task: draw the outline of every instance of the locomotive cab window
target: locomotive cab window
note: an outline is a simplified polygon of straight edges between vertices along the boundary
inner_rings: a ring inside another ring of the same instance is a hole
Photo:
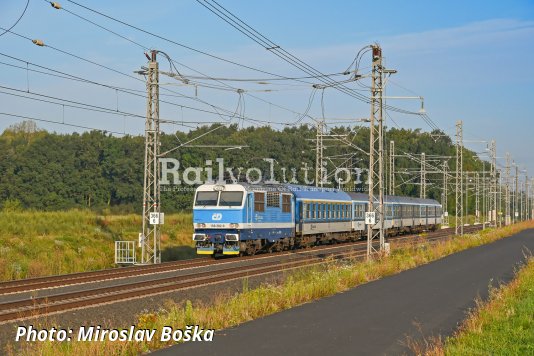
[[[235,192],[229,191],[222,191],[220,195],[219,202],[219,206],[241,206],[243,198],[243,192],[233,191]]]
[[[197,193],[195,206],[216,206],[218,198],[219,192],[215,191],[199,191]]]
[[[255,192],[254,195],[254,211],[257,212],[264,212],[265,210],[265,193],[263,192]]]

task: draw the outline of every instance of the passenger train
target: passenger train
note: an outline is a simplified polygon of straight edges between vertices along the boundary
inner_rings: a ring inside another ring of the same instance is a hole
[[[368,194],[348,192],[336,189],[312,187],[287,184],[278,185],[236,183],[232,184],[205,184],[198,187],[195,194],[193,211],[194,237],[197,254],[220,255],[253,255],[260,252],[271,252],[337,242],[353,241],[366,237],[365,213],[368,205]],[[386,236],[437,229],[442,219],[442,207],[436,200],[394,196],[384,196]]]

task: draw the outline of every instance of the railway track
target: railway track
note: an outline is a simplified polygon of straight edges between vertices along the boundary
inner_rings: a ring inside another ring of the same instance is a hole
[[[353,243],[320,246],[310,249],[222,260],[204,259],[197,259],[153,266],[140,266],[40,278],[0,283],[0,295],[12,294],[39,289],[55,288],[86,283],[88,288],[74,291],[61,291],[57,293],[38,297],[31,296],[24,298],[0,303],[0,323],[107,303],[212,284],[323,263],[330,260],[363,258],[366,254],[366,240]],[[421,238],[427,241],[435,241],[451,235],[453,229],[444,229],[434,232],[430,232]],[[414,241],[414,235],[402,235],[387,239],[399,243],[410,243]],[[123,283],[119,285],[103,286],[96,282],[120,278]],[[149,280],[134,281],[132,277],[140,276],[152,274]],[[482,226],[469,226],[464,229],[465,233],[479,230]],[[181,275],[169,275],[162,272],[180,271]]]

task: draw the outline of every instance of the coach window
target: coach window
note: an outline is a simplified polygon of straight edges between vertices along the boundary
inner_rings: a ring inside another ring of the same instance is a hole
[[[291,211],[291,195],[287,194],[282,194],[282,212],[286,213],[290,213]]]
[[[255,212],[264,212],[265,210],[265,193],[263,192],[255,192],[254,195],[254,208]]]
[[[309,204],[305,203],[302,203],[303,207],[303,215],[305,219],[309,219],[310,217]]]

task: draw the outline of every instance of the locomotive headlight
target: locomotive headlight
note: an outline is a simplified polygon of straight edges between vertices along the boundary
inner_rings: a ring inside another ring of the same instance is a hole
[[[206,226],[206,224],[204,223],[200,223],[199,226],[201,228],[205,228]]]
[[[228,241],[239,241],[239,235],[237,234],[226,234],[225,236],[225,240]]]
[[[229,226],[232,228],[238,228],[239,224],[235,223],[231,223]]]
[[[207,238],[208,237],[204,234],[199,234],[195,233],[194,235],[193,233],[193,241],[205,241]]]

